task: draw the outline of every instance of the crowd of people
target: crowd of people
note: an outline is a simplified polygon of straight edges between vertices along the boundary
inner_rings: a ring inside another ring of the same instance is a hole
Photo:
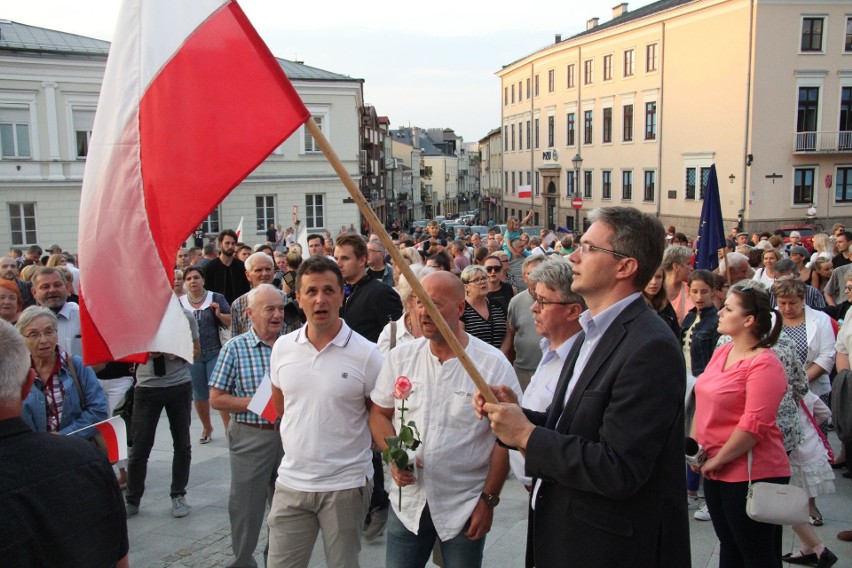
[[[126,490],[115,542],[98,552],[117,564],[127,561],[126,519],[141,514],[148,462],[159,419],[165,409],[173,442],[171,513],[176,519],[191,514],[187,491],[192,459],[192,406],[202,426],[200,445],[215,439],[211,410],[218,410],[229,449],[231,480],[228,510],[234,566],[252,566],[267,507],[269,537],[264,556],[270,566],[306,567],[320,532],[328,566],[357,567],[361,545],[387,533],[386,566],[421,568],[431,558],[446,567],[478,567],[504,484],[520,482],[530,492],[527,567],[563,567],[568,557],[581,566],[690,566],[689,516],[712,523],[720,542],[720,566],[770,567],[786,562],[828,568],[838,561],[813,528],[825,524],[815,498],[834,491],[834,469],[846,468],[846,445],[834,457],[825,432],[847,421],[849,408],[832,399],[833,388],[850,374],[852,278],[852,234],[837,226],[830,235],[816,235],[812,255],[794,232],[786,242],[780,235],[733,232],[716,270],[695,269],[694,245],[685,235],[630,207],[592,211],[588,230],[579,238],[565,230],[530,235],[521,230],[530,218],[508,220],[505,232],[446,235],[438,222],[390,234],[399,255],[390,255],[379,237],[342,226],[338,235],[310,234],[303,252],[292,231],[269,225],[265,243],[251,248],[226,229],[210,244],[177,250],[173,288],[186,314],[196,350],[192,362],[168,353],[150,353],[146,363],[83,366],[75,258],[54,245],[46,256],[38,246],[0,259],[0,390],[0,447],[48,445],[29,430],[92,438],[91,426],[128,406],[130,457],[106,477],[91,444],[67,444],[58,454],[80,453],[61,467],[98,469],[96,496],[113,515],[119,487]],[[748,518],[744,504],[751,481],[798,484],[808,492],[810,522],[794,527],[802,549],[782,556],[780,527]],[[396,260],[407,264],[492,393],[480,393]],[[405,426],[414,426],[419,442],[405,469],[381,459]],[[51,545],[27,553],[29,538],[0,547],[24,564],[50,563]],[[687,466],[683,441],[688,437],[702,448],[707,461]],[[277,416],[249,410],[250,402],[269,391]],[[36,478],[15,477],[24,494],[36,494]],[[64,520],[54,518],[49,537],[62,533]],[[837,538],[852,541],[852,531],[841,531]],[[67,548],[84,556],[82,543]]]

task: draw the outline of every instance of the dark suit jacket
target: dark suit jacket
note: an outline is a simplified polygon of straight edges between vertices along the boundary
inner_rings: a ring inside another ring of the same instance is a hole
[[[564,409],[562,404],[584,335],[580,336],[568,358],[548,412],[523,411],[536,426],[526,448],[526,474],[542,480],[530,518],[526,565],[539,568],[562,567],[666,567],[681,568],[690,566],[689,531],[685,497],[684,424],[685,365],[678,342],[664,322],[640,298],[629,304],[608,328],[591,355]]]

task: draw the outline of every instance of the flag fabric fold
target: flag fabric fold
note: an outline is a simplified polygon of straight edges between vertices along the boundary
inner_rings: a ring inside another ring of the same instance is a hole
[[[80,210],[79,239],[83,352],[87,365],[154,351],[170,352],[192,361],[192,345],[187,321],[172,290],[174,256],[177,249],[232,189],[311,116],[275,59],[234,0],[194,0],[188,3],[165,0],[124,0],[109,55],[84,176]]]
[[[104,441],[110,463],[114,463],[128,458],[128,452],[126,426],[124,419],[118,415],[107,420],[95,424],[68,434],[69,435],[84,431],[91,428],[97,429]]]
[[[699,223],[699,234],[698,249],[695,264],[696,269],[714,270],[719,266],[718,250],[726,246],[721,206],[718,180],[715,165],[711,165]]]
[[[272,387],[271,378],[267,372],[264,376],[254,395],[250,401],[247,409],[270,422],[275,422],[279,417],[272,401]]]

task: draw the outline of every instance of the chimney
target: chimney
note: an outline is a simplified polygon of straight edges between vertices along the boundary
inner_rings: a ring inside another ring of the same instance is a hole
[[[561,42],[562,41],[562,37],[561,34],[555,34],[555,39],[554,43],[557,44]]]
[[[599,17],[594,17],[587,20],[587,30],[590,30],[598,26],[599,21]]]
[[[614,19],[620,17],[628,12],[628,4],[625,2],[611,8],[613,9],[612,18]]]

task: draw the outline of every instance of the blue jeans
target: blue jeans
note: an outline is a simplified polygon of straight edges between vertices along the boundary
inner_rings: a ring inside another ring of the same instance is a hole
[[[170,494],[172,498],[185,494],[190,472],[191,456],[190,424],[191,416],[191,386],[189,382],[174,386],[162,388],[135,387],[134,402],[131,426],[132,445],[130,449],[127,469],[128,473],[126,499],[128,503],[138,506],[144,493],[147,464],[154,441],[158,422],[164,408],[168,417],[173,443],[172,477]]]
[[[205,402],[209,400],[209,388],[208,384],[218,357],[219,349],[213,351],[203,352],[195,363],[190,365],[190,374],[192,378],[192,391],[193,401],[198,402]]]
[[[427,503],[421,515],[420,524],[416,535],[408,530],[399,519],[391,506],[387,528],[386,568],[424,568],[429,559],[437,535]],[[475,541],[471,540],[463,534],[466,526],[459,534],[450,540],[440,542],[441,551],[445,568],[481,568],[485,537]]]

